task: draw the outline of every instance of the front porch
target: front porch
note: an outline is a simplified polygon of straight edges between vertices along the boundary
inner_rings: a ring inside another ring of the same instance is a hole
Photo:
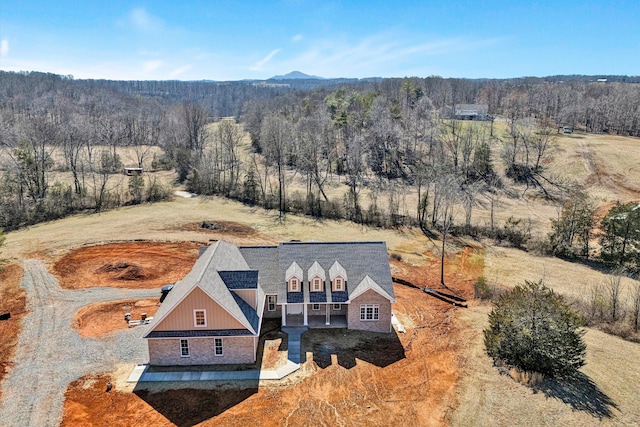
[[[330,323],[326,324],[326,316],[308,315],[307,320],[307,326],[310,328],[347,328],[347,315],[334,315],[330,317]],[[304,317],[301,313],[296,315],[286,315],[286,326],[304,326]]]
[[[288,304],[282,305],[281,314],[282,312],[282,326],[306,326],[310,328],[347,328],[347,308],[345,304],[332,304],[326,303],[322,304],[316,303],[307,304],[303,303],[298,303],[294,304]]]

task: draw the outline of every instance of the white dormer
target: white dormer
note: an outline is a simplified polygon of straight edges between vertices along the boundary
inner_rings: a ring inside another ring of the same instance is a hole
[[[346,286],[347,276],[346,271],[338,261],[335,261],[333,265],[329,268],[329,273],[333,291],[346,291]]]
[[[316,260],[308,271],[308,275],[310,287],[310,292],[324,292],[324,284],[326,277],[324,269],[323,269]]]
[[[303,271],[301,267],[294,261],[286,271],[285,278],[287,283],[287,287],[289,292],[300,292],[303,279]]]

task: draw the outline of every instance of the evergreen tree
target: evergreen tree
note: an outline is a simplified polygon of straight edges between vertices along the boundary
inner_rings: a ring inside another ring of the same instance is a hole
[[[548,376],[570,376],[584,364],[586,346],[582,338],[581,321],[577,314],[568,306],[563,297],[545,286],[542,281],[536,282],[526,281],[524,285],[518,285],[511,291],[501,296],[489,316],[489,328],[484,331],[486,351],[495,360],[500,360],[527,372],[538,372]]]

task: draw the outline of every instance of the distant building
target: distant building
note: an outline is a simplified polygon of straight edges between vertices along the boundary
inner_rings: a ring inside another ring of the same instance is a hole
[[[143,172],[143,168],[135,167],[126,167],[123,169],[123,173],[128,176],[141,175]]]
[[[484,104],[457,104],[454,108],[454,117],[459,120],[487,120],[488,105]]]

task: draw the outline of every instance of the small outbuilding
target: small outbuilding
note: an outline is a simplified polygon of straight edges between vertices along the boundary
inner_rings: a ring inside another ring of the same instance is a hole
[[[126,167],[123,169],[123,173],[128,176],[142,175],[143,171],[143,168],[137,167]]]

